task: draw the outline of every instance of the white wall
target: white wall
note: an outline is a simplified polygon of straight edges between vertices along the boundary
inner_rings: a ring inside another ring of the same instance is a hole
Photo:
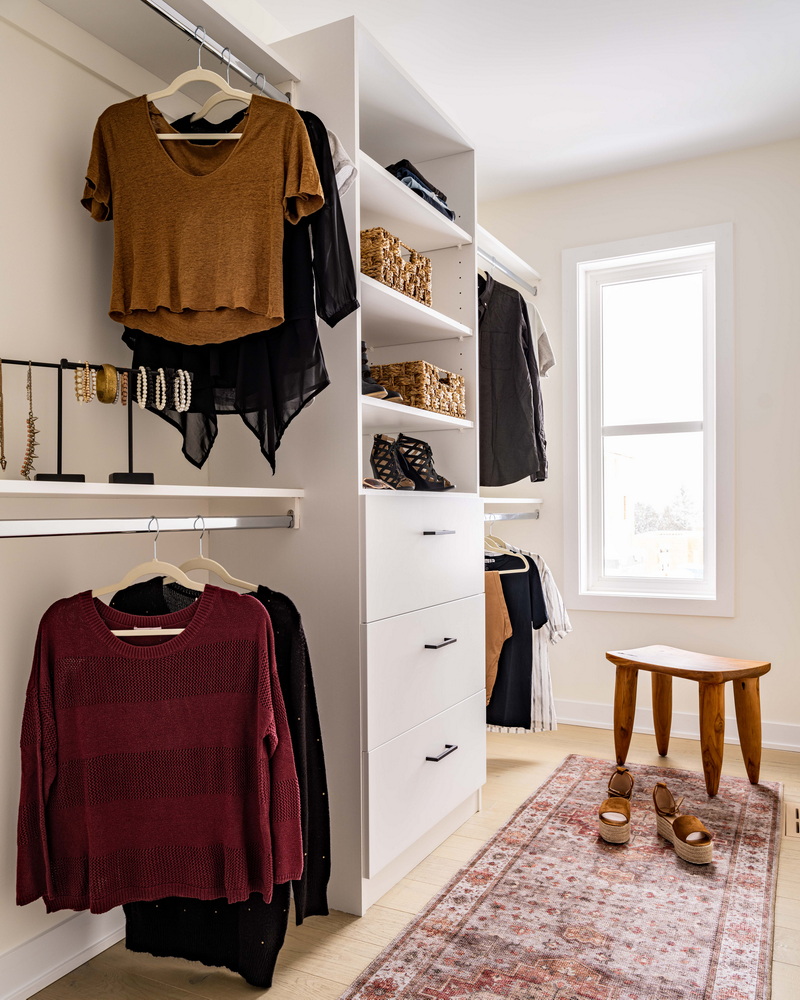
[[[800,548],[798,544],[800,364],[797,285],[800,274],[800,139],[535,192],[526,197],[481,204],[479,222],[539,270],[543,279],[537,301],[559,358],[567,331],[561,329],[561,255],[562,249],[731,221],[735,225],[736,605],[733,619],[594,612],[572,612],[574,633],[552,651],[555,697],[561,701],[562,717],[605,720],[613,697],[613,668],[604,658],[605,650],[660,643],[737,657],[771,660],[772,672],[761,680],[765,742],[800,745]],[[556,367],[544,383],[550,478],[545,484],[527,484],[527,493],[544,497],[541,520],[507,526],[505,534],[536,547],[560,577],[563,565],[562,474],[562,368]],[[690,717],[676,719],[675,729],[689,729],[696,714],[696,685],[679,681],[675,687],[675,710]],[[649,706],[649,683],[640,681],[639,704]],[[734,715],[730,697],[727,716]]]
[[[0,89],[9,97],[27,83],[31,88],[14,115],[15,138],[7,137],[0,163],[0,216],[4,224],[0,247],[0,357],[53,361],[62,358],[128,364],[131,352],[120,342],[121,327],[107,317],[113,227],[95,223],[79,203],[95,120],[106,106],[154,88],[159,81],[33,0],[5,0],[0,11]],[[20,909],[15,904],[16,819],[19,790],[19,732],[38,621],[52,601],[117,579],[123,570],[148,557],[152,550],[144,536],[86,537],[0,540],[0,635],[3,644],[0,689],[0,997],[14,995],[20,981],[32,980],[63,958],[49,936],[37,953],[18,947],[60,924],[71,923],[61,936],[69,953],[77,954],[114,928],[114,920],[67,912],[47,916],[41,900]],[[83,472],[89,481],[106,482],[109,472],[126,470],[126,412],[121,406],[79,405],[72,394],[71,374],[65,380],[65,472]],[[158,418],[135,411],[137,467],[154,472],[158,483],[204,483],[208,476],[193,469],[180,455],[180,435]],[[19,501],[0,498],[0,517],[148,516],[150,504],[132,501],[56,502],[48,500]],[[25,434],[24,368],[4,367],[6,469],[0,481],[19,481]],[[55,472],[55,375],[34,370],[34,404],[42,434],[37,470]],[[159,554],[180,561],[197,551],[195,535],[162,536]],[[171,501],[159,510],[177,515],[196,513],[197,504]]]

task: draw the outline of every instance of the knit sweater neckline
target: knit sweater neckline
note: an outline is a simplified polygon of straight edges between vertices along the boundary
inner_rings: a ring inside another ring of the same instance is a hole
[[[105,645],[120,655],[136,659],[151,659],[160,657],[185,647],[205,624],[212,612],[220,588],[207,584],[196,601],[184,608],[174,612],[154,616],[131,614],[117,610],[92,597],[91,591],[81,592],[78,596],[84,621]],[[114,635],[112,628],[131,629],[138,627],[184,628],[182,632],[161,642],[150,645],[137,645]]]

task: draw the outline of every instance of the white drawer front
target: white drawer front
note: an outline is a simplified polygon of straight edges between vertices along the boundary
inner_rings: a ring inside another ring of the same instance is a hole
[[[485,687],[484,596],[480,595],[362,625],[366,655],[366,749],[371,750],[443,711]]]
[[[365,755],[366,771],[368,831],[366,877],[372,877],[486,782],[485,699],[482,691]],[[458,747],[436,763],[425,759],[443,753],[448,745]]]
[[[364,497],[365,576],[364,581],[364,621],[369,622],[483,593],[482,532],[481,509],[477,498],[427,494],[422,496],[392,494]]]

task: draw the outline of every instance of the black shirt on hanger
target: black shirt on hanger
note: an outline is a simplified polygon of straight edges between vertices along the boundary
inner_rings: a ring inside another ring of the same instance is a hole
[[[487,710],[487,724],[507,728],[530,729],[532,716],[531,701],[532,693],[533,647],[532,628],[539,629],[547,622],[547,612],[538,567],[528,558],[529,569],[525,572],[503,573],[504,570],[518,570],[522,568],[520,556],[493,554],[485,560],[485,570],[501,571],[500,579],[513,633],[505,642],[501,651],[495,683]]]
[[[289,884],[275,886],[272,902],[266,903],[255,893],[246,902],[230,904],[225,900],[206,901],[174,897],[156,902],[126,904],[126,945],[131,950],[198,961],[211,966],[223,966],[241,974],[251,985],[269,987],[288,923]],[[301,879],[291,884],[297,924],[302,923],[305,917],[328,914],[326,889],[330,874],[330,827],[325,762],[312,671],[300,614],[290,598],[261,585],[254,594],[268,612],[272,622],[278,675],[287,711],[300,793],[305,868]],[[134,614],[161,614],[184,607],[199,596],[175,583],[164,587],[161,576],[118,591],[111,600],[112,607]]]
[[[535,482],[547,479],[546,443],[540,381],[527,307],[519,292],[497,282],[491,276],[479,277],[479,376],[480,484],[484,486],[503,486],[528,478]]]

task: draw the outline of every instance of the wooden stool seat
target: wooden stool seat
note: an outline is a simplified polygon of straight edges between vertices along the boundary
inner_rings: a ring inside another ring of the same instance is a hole
[[[654,645],[632,649],[606,652],[606,658],[617,666],[614,708],[614,734],[617,763],[625,763],[633,732],[638,674],[639,669],[651,672],[654,724],[658,753],[667,756],[671,728],[672,708],[672,677],[676,676],[699,682],[699,691],[701,752],[708,796],[717,795],[723,759],[725,715],[724,683],[731,681],[733,685],[738,732],[747,774],[752,784],[758,783],[761,757],[761,723],[759,677],[771,670],[770,662],[735,659],[705,654],[664,645]]]

